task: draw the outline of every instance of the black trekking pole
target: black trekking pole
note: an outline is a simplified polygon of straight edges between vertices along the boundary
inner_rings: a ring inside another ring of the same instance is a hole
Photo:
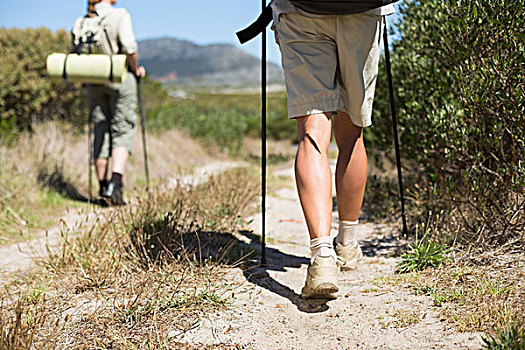
[[[141,119],[141,127],[142,137],[143,149],[144,157],[145,171],[147,186],[147,191],[149,191],[150,185],[150,181],[148,164],[147,151],[146,143],[145,120],[143,110],[142,96],[141,91],[141,86],[140,82],[141,78],[137,77],[138,98],[139,104],[139,111]]]
[[[396,158],[400,197],[401,203],[401,210],[403,229],[403,234],[407,235],[407,228],[404,195],[404,191],[402,175],[401,161],[400,152],[396,110],[395,105],[395,99],[393,87],[393,83],[388,40],[388,31],[387,27],[386,16],[384,16],[384,31],[383,35],[386,65],[389,89],[391,114]]]
[[[261,69],[261,136],[262,148],[261,163],[262,177],[261,186],[262,214],[261,263],[263,266],[267,264],[266,253],[266,166],[266,158],[267,154],[266,143],[266,95],[267,73],[267,64],[266,59],[267,55],[266,48],[266,28],[272,19],[272,10],[270,5],[266,5],[267,0],[262,0],[262,12],[255,22],[254,22],[244,29],[236,33],[241,45],[253,39],[260,33],[262,33],[262,46]]]
[[[92,190],[93,185],[92,182],[92,174],[94,163],[93,137],[92,135],[93,131],[92,118],[92,114],[90,110],[88,112],[87,124],[88,122],[88,148],[89,152],[88,167],[88,189],[89,193],[88,198],[88,203],[93,203]]]
[[[262,118],[261,127],[262,157],[261,161],[262,173],[262,226],[261,253],[261,263],[263,266],[267,264],[266,253],[266,246],[265,242],[266,238],[266,152],[266,84],[267,80],[266,71],[267,67],[266,60],[266,30],[262,30],[262,46],[261,69],[261,114]],[[263,12],[266,7],[266,0],[262,0],[262,6]]]

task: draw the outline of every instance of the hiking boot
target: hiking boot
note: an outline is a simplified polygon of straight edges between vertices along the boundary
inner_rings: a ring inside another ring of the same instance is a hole
[[[126,203],[123,199],[123,184],[121,183],[110,181],[105,192],[104,191],[103,197],[107,198],[111,204],[112,205],[119,206],[126,205]]]
[[[99,197],[104,197],[106,190],[107,192],[108,180],[106,179],[102,179],[104,180],[99,179]]]
[[[99,193],[99,197],[105,197],[105,194],[107,190],[107,184],[102,184],[101,186],[100,184]]]
[[[363,254],[361,249],[356,239],[355,241],[347,245],[344,245],[340,243],[335,243],[335,250],[338,258],[338,262],[340,267],[342,271],[355,270],[362,261],[363,259]]]
[[[314,260],[310,265],[307,270],[306,282],[301,293],[302,298],[309,299],[309,298],[332,299],[337,299],[336,293],[338,292],[338,281],[339,267],[336,260],[333,256],[324,257],[318,256]]]

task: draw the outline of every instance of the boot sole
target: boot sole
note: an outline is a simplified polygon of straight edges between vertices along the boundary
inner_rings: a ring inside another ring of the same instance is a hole
[[[306,292],[304,287],[301,295],[301,297],[305,299],[336,299],[337,297],[336,293],[340,290],[335,284],[329,282],[325,282],[320,284],[314,289],[309,287]]]

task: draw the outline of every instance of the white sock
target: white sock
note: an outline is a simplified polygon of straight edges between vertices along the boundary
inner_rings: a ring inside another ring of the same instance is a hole
[[[359,223],[359,220],[354,221],[339,221],[339,229],[338,234],[336,238],[336,243],[344,245],[348,245],[357,242],[356,234],[356,230]]]
[[[336,260],[337,258],[333,245],[333,238],[329,236],[325,237],[321,237],[310,240],[311,258],[312,263],[314,259],[319,256],[324,257],[333,256]]]

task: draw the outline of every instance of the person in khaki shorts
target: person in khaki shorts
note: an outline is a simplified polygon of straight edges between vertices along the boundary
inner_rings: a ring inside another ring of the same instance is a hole
[[[310,236],[311,262],[307,271],[306,281],[301,294],[303,298],[335,298],[338,290],[338,271],[355,269],[363,257],[356,238],[356,229],[365,191],[367,172],[367,158],[363,137],[363,128],[370,125],[380,51],[380,43],[383,27],[382,15],[393,13],[395,9],[390,5],[363,14],[351,15],[313,15],[297,9],[287,0],[273,0],[272,5],[276,40],[280,47],[287,90],[289,118],[296,119],[299,143],[295,164],[296,183],[301,204]],[[335,240],[335,248],[330,233],[332,218],[332,180],[327,153],[331,139],[332,119],[334,124],[334,135],[339,152],[337,160],[335,179],[339,217],[339,231]]]
[[[94,125],[94,151],[95,165],[100,187],[99,193],[102,197],[106,197],[114,205],[124,205],[123,194],[123,178],[126,166],[133,144],[133,140],[136,133],[137,119],[136,111],[137,107],[137,85],[136,78],[145,77],[145,68],[138,65],[138,46],[132,28],[131,17],[125,9],[112,7],[116,0],[88,0],[89,15],[95,15],[102,16],[106,34],[103,38],[101,48],[104,54],[126,54],[129,70],[126,80],[122,84],[110,83],[103,85],[87,85],[87,101],[92,121]],[[108,159],[112,157],[111,178],[108,182]]]

